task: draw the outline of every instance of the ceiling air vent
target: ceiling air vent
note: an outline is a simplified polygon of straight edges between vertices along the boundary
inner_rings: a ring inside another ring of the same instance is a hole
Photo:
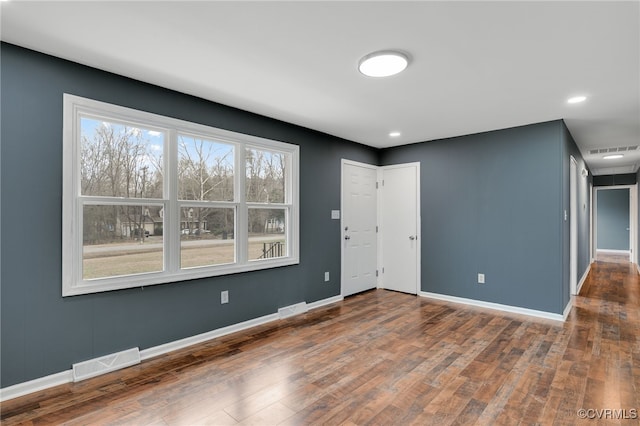
[[[605,148],[593,149],[589,151],[589,154],[595,155],[600,154],[619,152],[632,151],[639,149],[638,148],[637,144],[636,146],[619,147],[611,148]]]

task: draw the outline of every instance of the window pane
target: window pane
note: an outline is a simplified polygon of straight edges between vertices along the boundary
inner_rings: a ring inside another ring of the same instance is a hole
[[[185,200],[228,201],[234,201],[233,177],[234,173],[234,149],[233,145],[182,135],[178,135],[178,178],[179,182],[178,199]]]
[[[92,196],[108,196],[132,198],[162,198],[164,133],[152,130],[89,118],[81,117],[81,194]]]
[[[235,246],[234,231],[235,227],[234,208],[210,208],[182,207],[181,212],[181,267],[184,268],[235,263]]]
[[[161,271],[163,270],[163,227],[162,210],[160,206],[100,205],[84,205],[83,210],[83,260],[82,271],[83,279],[93,279]]]
[[[273,203],[285,203],[285,176],[288,172],[286,169],[286,154],[262,150],[250,149],[246,149],[246,202]]]
[[[254,260],[272,258],[287,256],[285,232],[286,227],[285,220],[285,209],[256,209],[252,208],[248,210],[249,252],[249,260]]]

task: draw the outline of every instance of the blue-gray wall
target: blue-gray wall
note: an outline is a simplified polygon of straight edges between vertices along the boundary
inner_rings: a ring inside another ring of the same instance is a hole
[[[597,249],[604,250],[630,250],[629,233],[630,191],[628,188],[612,189],[601,189],[597,191],[596,204],[597,211],[596,215],[597,221]]]
[[[276,312],[278,308],[303,301],[311,302],[340,295],[340,238],[339,221],[330,219],[330,210],[340,208],[340,161],[342,157],[376,165],[379,154],[374,149],[299,127],[227,107],[3,43],[1,47],[1,245],[1,388],[70,369],[73,363],[132,347],[147,348]],[[225,129],[300,145],[301,245],[301,263],[295,266],[156,286],[65,298],[61,298],[61,270],[62,122],[63,92]],[[219,305],[220,290],[229,290],[231,304]],[[324,283],[324,271],[329,271],[332,281]]]
[[[574,154],[583,165],[581,157],[573,152],[574,143],[561,120],[550,122],[388,149],[381,151],[381,164],[385,165],[417,161],[421,162],[421,228],[422,234],[421,291],[529,308],[549,312],[562,313],[569,300],[568,272],[568,221],[564,222],[564,209],[569,213],[568,191],[569,185],[568,175],[569,155]],[[581,215],[583,222],[579,227],[585,234],[588,248],[588,216]],[[588,184],[583,182],[581,200],[588,200]],[[477,273],[485,273],[485,285],[477,284]],[[581,276],[589,261],[584,259],[579,267]]]

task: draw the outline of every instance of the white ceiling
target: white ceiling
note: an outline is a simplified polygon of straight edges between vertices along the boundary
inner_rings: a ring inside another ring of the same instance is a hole
[[[259,1],[134,2],[98,1],[71,2],[10,0],[1,3],[1,37],[4,41],[320,131],[375,147],[386,147],[462,135],[564,118],[593,174],[636,172],[640,159],[640,150],[625,151],[622,160],[602,160],[603,153],[589,154],[590,150],[640,146],[640,2],[600,1],[536,2],[383,1],[281,2]],[[370,52],[394,47],[410,53],[412,60],[406,72],[386,79],[367,78],[356,70],[359,59]],[[565,99],[581,93],[589,97],[583,104],[569,105]],[[392,129],[403,132],[399,139],[387,136]]]

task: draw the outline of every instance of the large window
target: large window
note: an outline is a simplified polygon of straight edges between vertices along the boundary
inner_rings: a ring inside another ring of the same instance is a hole
[[[64,102],[63,253],[63,296],[142,286],[289,265],[298,263],[298,146],[231,132],[65,94]]]

